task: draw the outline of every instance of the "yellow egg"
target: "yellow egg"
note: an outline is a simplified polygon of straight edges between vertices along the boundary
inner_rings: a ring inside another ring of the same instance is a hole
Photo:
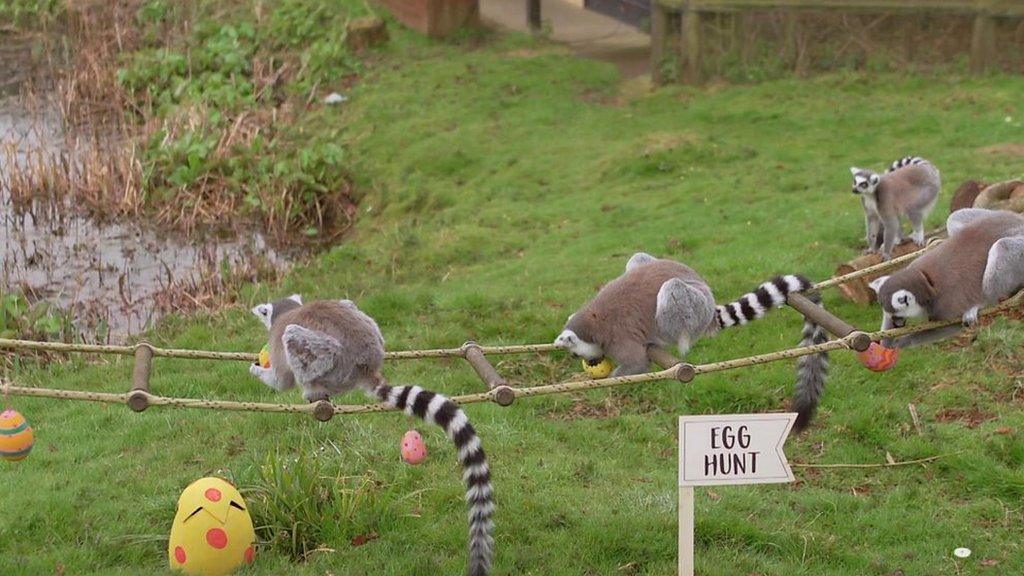
[[[270,354],[268,346],[264,345],[259,354],[259,365],[264,368],[270,368]]]
[[[0,415],[0,458],[9,461],[18,461],[27,457],[34,444],[34,433],[27,421],[21,414],[12,409],[6,409]]]
[[[255,535],[252,521],[242,496],[234,486],[221,478],[207,477],[192,483],[181,494],[169,538],[168,549],[170,568],[189,574],[203,576],[221,576],[231,573],[244,564],[253,562]]]
[[[591,361],[584,359],[582,362],[584,371],[592,378],[599,379],[608,377],[614,369],[614,365],[610,359],[606,358],[602,358],[601,360]]]

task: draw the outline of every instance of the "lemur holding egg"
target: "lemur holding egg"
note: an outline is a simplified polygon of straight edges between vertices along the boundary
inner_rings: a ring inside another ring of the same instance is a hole
[[[717,306],[709,286],[692,268],[672,260],[658,259],[646,253],[637,253],[629,259],[624,273],[601,288],[594,298],[570,316],[554,344],[592,363],[609,356],[618,365],[611,377],[643,373],[649,369],[648,346],[676,346],[684,359],[693,344],[704,335],[714,334],[720,329],[743,324],[762,317],[770,310],[785,304],[790,293],[806,291],[812,285],[807,279],[798,275],[778,276],[731,303]],[[805,427],[810,421],[824,387],[828,371],[827,352],[799,357],[798,374],[792,405],[799,414],[797,428]],[[801,346],[823,343],[829,339],[824,329],[808,320],[804,324]],[[820,304],[819,295],[809,293],[809,298]]]
[[[906,157],[894,162],[884,174],[880,175],[872,171],[855,167],[850,169],[853,177],[852,192],[860,196],[865,215],[866,240],[869,252],[881,252],[885,260],[891,259],[893,249],[902,239],[901,218],[910,220],[913,231],[911,238],[919,247],[925,244],[924,221],[934,207],[941,188],[941,175],[932,163],[920,157]]]
[[[958,210],[947,218],[948,239],[915,260],[905,268],[889,276],[880,277],[871,283],[883,311],[882,330],[904,326],[907,318],[924,317],[934,321],[961,319],[962,325],[947,326],[905,336],[882,343],[888,347],[904,348],[933,342],[959,332],[964,327],[977,323],[980,308],[992,305],[1024,288],[1024,216],[1012,212],[969,208]]]
[[[271,387],[281,392],[300,384],[305,399],[310,402],[322,401],[357,388],[383,403],[441,427],[455,445],[467,485],[466,500],[469,507],[469,576],[486,576],[490,571],[493,553],[492,522],[494,504],[488,463],[479,438],[464,412],[454,403],[444,396],[417,386],[389,386],[381,373],[384,356],[384,340],[377,324],[350,300],[321,301],[304,304],[299,294],[256,306],[251,310],[269,330],[270,367],[252,364],[249,372]]]

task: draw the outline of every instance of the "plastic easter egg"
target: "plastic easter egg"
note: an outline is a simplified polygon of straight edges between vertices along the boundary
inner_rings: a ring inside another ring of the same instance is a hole
[[[34,433],[27,421],[20,413],[12,409],[6,409],[0,415],[0,458],[9,461],[19,461],[27,457],[34,444]]]
[[[259,354],[259,365],[265,369],[270,368],[270,353],[268,345],[264,345]]]
[[[255,535],[252,521],[243,498],[235,487],[223,479],[208,476],[192,483],[181,494],[169,537],[168,550],[170,567],[188,574],[202,576],[220,576],[228,574],[245,564],[253,562]]]
[[[403,460],[409,464],[415,465],[424,461],[427,456],[427,448],[420,434],[414,430],[410,430],[402,437],[401,450]]]
[[[884,372],[894,367],[898,361],[899,355],[899,348],[887,348],[876,342],[872,342],[868,349],[858,354],[861,363],[870,370],[877,372]]]
[[[587,375],[594,379],[599,379],[608,377],[612,372],[615,366],[609,358],[603,358],[600,360],[595,360],[595,361],[584,359],[582,362],[583,368]]]

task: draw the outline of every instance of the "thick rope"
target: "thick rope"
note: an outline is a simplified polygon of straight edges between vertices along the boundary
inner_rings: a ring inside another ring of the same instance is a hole
[[[583,381],[576,380],[524,388],[509,388],[516,398],[576,392],[663,380],[675,379],[679,365],[663,370],[644,374]],[[277,404],[207,400],[157,396],[144,392],[149,405],[218,410],[313,414],[316,404]],[[694,374],[704,374],[757,365],[850,347],[851,334],[845,338],[832,340],[824,343],[724,361],[693,366]],[[112,403],[127,403],[129,396],[141,393],[137,391],[123,394],[11,386],[4,381],[2,390],[11,395],[40,397]],[[869,337],[875,342],[961,323],[957,320],[937,321],[870,333]],[[348,414],[389,411],[393,409],[381,404],[369,404],[357,405],[333,404],[334,414]],[[1024,290],[1010,299],[980,312],[982,317],[1000,314],[1024,303]],[[494,401],[497,389],[488,392],[451,397],[458,405]],[[502,347],[506,349],[519,347]]]
[[[209,351],[203,350],[160,348],[144,342],[131,346],[77,344],[54,342],[45,342],[11,339],[0,339],[0,350],[13,350],[67,353],[88,353],[133,356],[139,347],[149,347],[155,357],[213,360],[230,360],[250,362],[258,362],[259,353]],[[463,357],[465,352],[464,347],[458,348],[396,351],[385,352],[385,358],[393,360],[406,359],[453,357]],[[481,352],[492,355],[504,355],[553,351],[558,348],[552,344],[534,344],[530,345],[490,346],[480,346]]]
[[[826,280],[813,285],[811,290],[820,290],[833,287],[867,276],[897,268],[910,261],[914,260],[944,241],[940,238],[932,238],[924,248],[916,251],[875,265]]]

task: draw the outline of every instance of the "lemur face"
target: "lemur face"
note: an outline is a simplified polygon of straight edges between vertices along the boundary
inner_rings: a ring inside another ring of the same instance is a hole
[[[566,329],[554,340],[554,345],[564,349],[575,355],[591,361],[603,359],[604,355],[603,351],[600,346],[581,340],[572,330]]]
[[[875,173],[871,171],[853,167],[850,169],[853,176],[853,183],[852,192],[855,194],[874,194],[875,191],[880,181],[880,177]]]
[[[251,309],[251,311],[265,326],[269,330],[272,324],[273,308],[273,303],[265,303],[256,306]]]
[[[906,318],[924,316],[926,312],[923,307],[919,304],[914,294],[908,290],[904,289],[896,290],[892,295],[890,303],[894,317]]]
[[[289,297],[272,302],[257,305],[250,310],[265,326],[269,331],[276,317],[290,310],[302,305],[301,295],[294,294]]]

